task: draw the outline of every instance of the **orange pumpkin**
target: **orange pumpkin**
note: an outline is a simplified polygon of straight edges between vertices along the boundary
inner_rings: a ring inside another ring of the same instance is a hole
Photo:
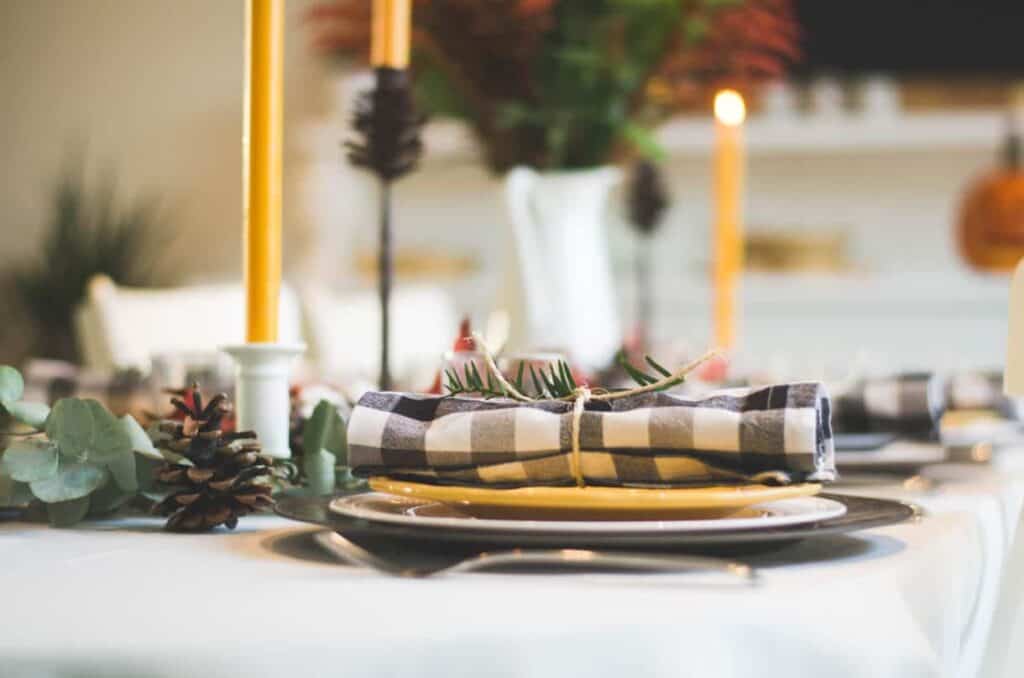
[[[1019,162],[1020,140],[1012,134],[1007,141],[1004,166],[983,177],[968,189],[962,205],[958,229],[959,251],[970,266],[986,271],[1011,271],[1024,256],[1024,175]]]

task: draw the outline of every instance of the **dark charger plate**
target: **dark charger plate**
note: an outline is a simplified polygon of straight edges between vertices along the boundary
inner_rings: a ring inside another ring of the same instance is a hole
[[[434,550],[445,549],[469,552],[520,547],[535,548],[584,548],[666,550],[717,553],[736,553],[772,550],[805,539],[834,535],[895,524],[913,519],[920,515],[920,509],[911,504],[891,500],[832,494],[819,495],[845,504],[848,510],[843,516],[814,523],[768,528],[695,532],[659,530],[650,532],[610,533],[603,535],[564,533],[560,534],[504,531],[498,532],[485,529],[450,529],[433,525],[407,526],[349,517],[332,512],[328,506],[335,497],[351,493],[343,493],[332,497],[286,497],[279,500],[275,510],[281,516],[298,521],[325,526],[368,548],[404,543],[413,548]]]

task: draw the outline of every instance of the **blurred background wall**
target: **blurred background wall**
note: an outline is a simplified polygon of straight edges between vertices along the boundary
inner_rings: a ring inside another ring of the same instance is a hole
[[[238,279],[240,240],[243,3],[229,0],[6,0],[0,4],[0,76],[5,99],[0,109],[0,148],[5,160],[1,188],[0,272],[8,272],[35,255],[51,209],[54,182],[77,151],[88,162],[90,178],[109,169],[125,197],[152,193],[166,204],[171,232],[161,264],[166,281]],[[969,273],[957,257],[952,234],[960,196],[970,178],[992,164],[1003,130],[1002,107],[991,105],[967,112],[948,107],[947,103],[877,121],[817,118],[781,124],[750,118],[747,228],[838,233],[845,239],[846,269],[826,274],[752,274],[746,282],[746,344],[766,353],[783,349],[827,363],[874,345],[885,346],[898,362],[996,364],[1002,360],[1005,329],[1005,278]],[[357,261],[374,246],[371,184],[343,163],[347,98],[356,87],[310,52],[302,18],[313,0],[290,0],[287,7],[285,208],[286,267],[293,282],[308,278],[335,287],[369,284]],[[500,279],[505,227],[499,181],[486,174],[463,132],[442,121],[430,128],[425,169],[399,185],[397,236],[400,249],[468,261],[463,272],[439,281],[455,293],[460,308],[479,314],[490,308]],[[700,344],[707,340],[710,122],[705,114],[664,129],[674,206],[658,237],[655,277],[660,298],[655,333]],[[0,312],[0,361],[17,361],[31,351],[12,304]],[[613,217],[611,227],[617,267],[625,272],[633,242]],[[623,275],[620,305],[629,314],[629,276]]]
[[[179,279],[237,275],[240,268],[241,153],[244,4],[228,0],[11,0],[0,3],[0,79],[4,92],[0,115],[0,147],[5,160],[0,195],[3,211],[0,232],[0,272],[36,256],[42,233],[50,216],[54,184],[76,153],[86,160],[88,178],[108,171],[116,178],[119,195],[126,199],[142,194],[157,196],[164,204],[174,230],[163,276]],[[315,114],[322,100],[324,71],[301,39],[302,14],[309,1],[289,2],[286,91],[289,120]],[[286,190],[287,255],[290,264],[304,255],[308,226],[292,190]],[[286,172],[291,183],[302,162],[289,134],[287,144]],[[6,361],[21,350],[12,330],[2,344]]]

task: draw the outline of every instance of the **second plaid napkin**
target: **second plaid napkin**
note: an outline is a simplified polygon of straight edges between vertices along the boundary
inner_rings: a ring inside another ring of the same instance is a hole
[[[921,438],[937,438],[942,417],[946,411],[971,409],[996,411],[1006,419],[1020,419],[1018,401],[1002,394],[1002,374],[994,371],[959,372],[951,376],[927,372],[898,374],[890,377],[865,379],[835,396],[833,418],[835,431],[843,433],[880,432],[894,433]]]

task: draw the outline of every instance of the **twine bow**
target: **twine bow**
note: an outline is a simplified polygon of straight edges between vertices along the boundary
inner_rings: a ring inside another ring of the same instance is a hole
[[[601,388],[590,389],[587,385],[580,385],[568,396],[551,398],[531,397],[524,394],[508,381],[499,369],[484,339],[475,332],[473,336],[478,349],[483,354],[488,370],[498,382],[509,398],[522,402],[560,401],[573,403],[571,423],[571,470],[578,487],[585,487],[582,469],[580,441],[582,417],[587,403],[591,401],[611,401],[651,392],[663,390],[683,382],[688,374],[709,360],[719,355],[719,350],[710,350],[670,375],[648,384],[628,389],[611,391]]]

